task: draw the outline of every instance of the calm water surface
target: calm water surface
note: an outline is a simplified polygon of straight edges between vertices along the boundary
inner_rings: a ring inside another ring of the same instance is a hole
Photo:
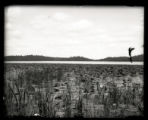
[[[23,63],[21,64],[26,63],[30,63],[43,64],[47,63],[48,64],[108,64],[123,65],[142,65],[145,63],[141,62],[132,62],[134,63],[128,62],[121,62],[115,61],[117,62],[103,61],[5,61],[5,63]]]

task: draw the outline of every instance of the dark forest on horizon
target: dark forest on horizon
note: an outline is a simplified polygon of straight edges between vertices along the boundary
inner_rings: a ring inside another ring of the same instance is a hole
[[[129,61],[129,57],[124,56],[116,57],[107,57],[103,59],[92,59],[80,56],[66,57],[50,57],[38,55],[27,55],[25,56],[19,55],[15,56],[6,56],[4,57],[5,61]],[[135,55],[137,56],[133,56],[133,61],[143,61],[143,55]]]

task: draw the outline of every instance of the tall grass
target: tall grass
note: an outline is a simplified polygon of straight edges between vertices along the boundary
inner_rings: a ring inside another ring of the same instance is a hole
[[[130,115],[127,113],[131,113],[133,115],[143,115],[143,109],[144,111],[143,102],[143,90],[140,89],[144,86],[132,82],[139,76],[143,76],[143,71],[142,66],[126,66],[119,65],[115,66],[109,65],[60,65],[53,64],[51,65],[41,64],[43,65],[31,64],[5,64],[5,96],[6,98],[5,103],[7,110],[7,115],[26,116],[32,116],[36,113],[43,117],[64,117],[68,118],[73,117],[91,117],[89,118],[98,117],[124,117]],[[118,87],[116,81],[120,80],[124,81],[122,87]],[[74,93],[77,96],[74,99]]]

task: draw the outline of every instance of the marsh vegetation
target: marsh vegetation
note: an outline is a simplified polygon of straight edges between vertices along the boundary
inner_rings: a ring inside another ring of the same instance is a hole
[[[5,64],[5,76],[4,97],[6,110],[8,116],[34,116],[36,113],[43,117],[82,117],[86,118],[103,117],[115,117],[138,116],[142,116],[144,108],[143,105],[143,65],[131,65],[133,66],[125,65],[80,65],[72,64],[74,65],[62,64],[27,64]]]

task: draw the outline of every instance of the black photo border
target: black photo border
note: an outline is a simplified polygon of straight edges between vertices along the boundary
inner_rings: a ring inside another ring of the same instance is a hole
[[[146,1],[142,0],[66,0],[68,1],[64,0],[28,0],[1,0],[0,3],[0,29],[1,33],[0,38],[1,36],[0,43],[0,69],[1,67],[0,76],[0,83],[1,87],[0,94],[0,118],[3,119],[42,119],[44,118],[32,117],[7,117],[4,103],[3,99],[4,87],[4,42],[5,40],[4,35],[5,33],[4,28],[5,20],[4,15],[4,11],[5,7],[13,5],[27,5],[35,6],[39,5],[46,6],[82,6],[99,6],[123,6],[140,7],[144,7],[144,97],[144,116],[139,118],[145,118],[146,114],[147,103],[146,96],[146,88],[147,82],[146,78],[148,78],[146,73],[147,69],[147,65],[148,66],[146,61],[148,61],[147,57],[146,57],[147,39],[146,29],[147,13]],[[132,117],[135,119],[136,119],[140,117]],[[73,119],[72,117],[71,119]],[[76,119],[78,119],[77,117]],[[131,119],[130,117],[129,119]]]

